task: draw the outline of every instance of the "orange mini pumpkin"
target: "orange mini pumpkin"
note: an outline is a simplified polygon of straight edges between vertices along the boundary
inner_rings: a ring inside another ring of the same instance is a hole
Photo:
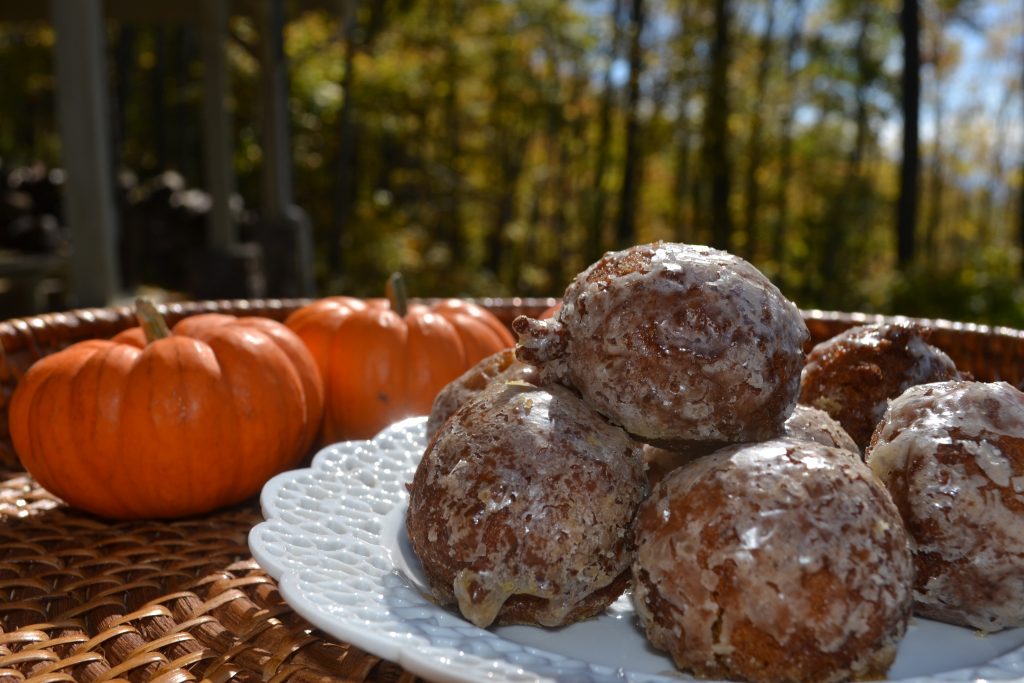
[[[514,339],[505,325],[487,310],[473,303],[457,299],[447,299],[430,306],[419,304],[406,305],[400,281],[392,279],[391,299],[363,299],[340,296],[319,299],[292,313],[285,322],[305,343],[319,366],[325,389],[324,421],[321,442],[328,443],[349,439],[369,438],[390,424],[404,417],[427,414],[439,390],[485,357],[514,344]]]
[[[282,324],[266,318],[203,314],[183,319],[170,334],[154,307],[141,305],[146,333],[136,327],[108,340],[87,340],[34,362],[17,386],[8,409],[12,442],[24,467],[42,486],[75,507],[109,518],[169,518],[198,514],[241,501],[257,493],[271,476],[297,463],[313,444],[323,409],[323,387],[314,362],[300,340]]]

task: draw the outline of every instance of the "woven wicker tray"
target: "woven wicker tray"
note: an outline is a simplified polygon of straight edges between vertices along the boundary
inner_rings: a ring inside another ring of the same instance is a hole
[[[0,340],[4,353],[0,373],[0,681],[193,681],[416,681],[415,677],[397,666],[320,633],[283,603],[275,583],[252,559],[245,540],[251,527],[262,519],[256,499],[205,517],[169,522],[106,522],[67,507],[39,487],[19,466],[9,442],[6,418],[7,402],[19,378],[35,360],[82,339],[110,337],[135,323],[128,308],[105,308],[50,314],[0,323]],[[960,367],[983,380],[1004,379],[1018,385],[1024,377],[1024,332],[941,321],[917,321],[932,329],[932,342],[947,351]],[[203,311],[262,315],[281,320],[305,300],[204,301],[170,305],[163,309],[170,321]],[[811,345],[858,323],[892,318],[810,311],[804,314],[812,334]],[[545,299],[497,299],[480,301],[507,323],[520,313],[536,315],[553,302]]]

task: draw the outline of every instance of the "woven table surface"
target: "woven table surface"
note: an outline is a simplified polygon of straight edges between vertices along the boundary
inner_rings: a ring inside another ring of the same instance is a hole
[[[20,467],[7,437],[6,407],[18,379],[34,360],[82,339],[110,337],[135,323],[131,311],[123,307],[58,313],[0,322],[4,358],[0,375],[0,681],[250,681],[417,681],[411,673],[318,631],[284,604],[274,580],[254,562],[247,546],[247,534],[262,518],[257,500],[201,517],[173,521],[109,522],[72,509],[43,490]],[[982,380],[1004,379],[1016,385],[1024,378],[1024,332],[941,321],[918,321],[932,329],[932,343],[947,351],[961,367]],[[202,311],[263,315],[281,320],[305,300],[193,302],[162,307],[170,321]],[[854,324],[893,319],[855,314],[805,311],[814,344]],[[519,313],[538,315],[552,300],[495,299],[480,301],[508,324]]]

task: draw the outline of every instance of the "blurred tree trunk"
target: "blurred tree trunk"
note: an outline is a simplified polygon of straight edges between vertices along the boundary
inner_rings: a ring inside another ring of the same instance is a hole
[[[650,113],[647,118],[651,123],[646,129],[643,146],[644,154],[643,188],[646,193],[648,181],[646,166],[649,159],[653,158],[668,162],[661,166],[671,177],[671,188],[676,188],[676,181],[673,172],[675,141],[675,125],[666,125],[670,118],[666,113],[666,108],[674,98],[672,86],[674,82],[671,72],[658,70],[650,79]],[[644,200],[640,203],[642,207],[650,206],[651,220],[665,224],[673,233],[678,230],[678,224],[675,220],[677,202],[671,201],[658,204]],[[650,184],[650,192],[652,196],[662,195],[667,201],[671,195],[663,195],[667,185],[659,172],[658,181]],[[637,214],[644,217],[646,213],[642,208]],[[659,60],[660,56],[656,55],[650,59]]]
[[[728,122],[730,111],[728,92],[728,80],[731,57],[731,40],[730,36],[732,13],[731,0],[715,0],[713,21],[715,30],[710,52],[710,79],[704,125],[704,168],[711,185],[711,203],[710,207],[712,246],[729,251],[732,247],[732,233],[733,227],[729,209],[731,168],[728,145]]]
[[[788,35],[784,63],[784,82],[788,92],[781,121],[780,138],[779,165],[780,169],[776,194],[777,218],[773,227],[771,252],[773,261],[776,265],[780,282],[785,283],[787,273],[783,263],[785,259],[785,242],[789,227],[790,208],[789,203],[789,187],[794,173],[793,154],[793,127],[797,105],[794,83],[797,73],[796,58],[802,46],[805,11],[804,0],[795,0],[795,14]]]
[[[678,122],[676,130],[676,143],[674,157],[674,190],[672,198],[672,222],[676,240],[683,242],[692,242],[692,225],[687,215],[686,206],[691,180],[690,166],[691,144],[691,134],[685,113],[681,112],[678,116]]]
[[[897,263],[903,269],[912,262],[915,252],[915,237],[919,196],[919,118],[920,100],[920,24],[918,0],[903,0],[900,16],[900,27],[903,40],[902,101],[903,124],[902,159],[900,169],[900,184],[897,211]]]
[[[554,249],[546,250],[546,269],[552,286],[552,291],[561,292],[568,283],[563,268],[567,260],[560,251],[568,242],[569,220],[566,212],[569,205],[565,198],[572,196],[569,172],[569,148],[573,137],[566,129],[566,123],[560,104],[551,104],[551,139],[555,142],[551,151],[552,176],[550,187],[554,194],[551,213],[548,217],[548,236],[554,240],[554,244],[544,245]]]
[[[564,105],[577,100],[576,79],[568,76],[559,85],[563,88],[571,88],[562,97],[547,99],[544,104],[544,117],[543,136],[547,143],[545,147],[544,175],[542,223],[531,223],[531,245],[529,253],[534,264],[545,272],[554,292],[560,292],[567,283],[563,281],[562,268],[566,259],[562,251],[569,242],[568,236],[567,197],[572,197],[569,179],[569,147],[573,135],[568,129]],[[548,66],[544,71],[557,75],[563,63],[558,44],[546,43],[540,46],[539,54],[543,54]]]
[[[567,197],[579,197],[583,190],[583,179],[574,166],[574,150],[583,147],[588,127],[586,119],[580,115],[568,116],[562,103],[562,117],[565,124],[565,134],[560,138],[562,188],[558,208],[566,222],[565,239],[558,247],[560,251],[568,244],[576,245],[571,256],[559,252],[551,270],[554,283],[553,292],[559,295],[575,275],[591,263],[583,260],[581,236],[578,228],[583,217],[576,202],[563,201]],[[589,66],[581,56],[572,61],[574,71],[571,80],[572,85],[567,103],[578,103],[585,99],[591,85],[591,74]]]
[[[1012,123],[1007,120],[1013,109],[1015,99],[1021,95],[1007,82],[1007,87],[1002,96],[996,110],[993,129],[994,136],[988,168],[988,176],[993,179],[1009,178],[1012,174],[1006,162],[1006,155],[1010,146],[1007,133],[1012,130]],[[988,244],[992,240],[998,240],[1001,234],[1007,235],[1006,241],[1008,241],[1012,219],[1007,220],[1005,232],[997,228],[1000,218],[998,213],[1000,200],[997,196],[1000,192],[994,183],[986,183],[983,195],[984,200],[981,207],[979,223],[979,233],[981,244]],[[1012,206],[1012,200],[1008,195],[1003,206]]]
[[[528,265],[534,265],[539,247],[539,242],[538,238],[541,230],[529,229],[526,233],[526,239],[522,240],[515,251],[510,270],[513,274],[514,291],[519,292],[530,291],[532,284],[527,276]],[[527,216],[527,226],[540,226],[543,213],[541,205],[544,194],[544,180],[536,180],[531,195],[530,206]]]
[[[508,115],[514,108],[515,92],[509,93],[508,83],[511,55],[501,38],[495,40],[497,47],[494,59],[494,103],[489,112],[494,156],[497,161],[498,193],[493,223],[486,236],[486,267],[497,276],[501,272],[504,249],[504,231],[515,220],[516,190],[523,168],[524,155],[523,150],[527,142],[519,132],[518,117]]]
[[[1018,246],[1024,251],[1024,183],[1018,183],[1017,211],[1017,222]],[[1024,177],[1024,161],[1022,161],[1018,169],[1018,177]],[[1021,276],[1024,277],[1024,258],[1022,258],[1019,268]],[[1021,158],[1024,159],[1024,154]]]
[[[385,0],[378,0],[378,1],[370,3],[368,9],[369,13],[361,42],[364,45],[370,45],[374,43],[376,38],[387,26],[387,21],[389,14],[387,10],[389,3]],[[405,11],[409,8],[403,8]]]
[[[936,134],[933,141],[931,157],[928,171],[929,175],[928,203],[924,226],[922,250],[926,258],[933,258],[937,256],[938,250],[938,237],[942,221],[943,191],[943,177],[944,173],[942,135]],[[934,109],[935,127],[936,131],[942,131],[945,124],[944,117],[943,97],[935,97]],[[937,88],[941,89],[941,77],[937,68],[935,78]]]
[[[679,66],[672,72],[672,92],[675,97],[675,116],[673,124],[673,141],[671,156],[674,179],[670,219],[672,223],[675,239],[681,242],[694,242],[696,229],[695,202],[699,194],[695,188],[701,184],[694,179],[700,174],[694,170],[694,138],[698,133],[693,125],[689,112],[703,69],[694,55],[698,32],[691,30],[698,20],[695,14],[703,9],[695,3],[684,0],[679,3],[676,21],[679,26],[674,41]]]
[[[343,59],[343,71],[340,84],[343,99],[338,118],[338,141],[332,230],[327,241],[327,263],[329,275],[333,277],[339,275],[342,269],[344,247],[353,213],[356,194],[354,169],[356,162],[356,155],[353,90],[355,83],[354,59],[357,47],[358,18],[359,0],[339,0],[341,38],[344,44]]]
[[[443,108],[445,130],[444,135],[447,151],[445,169],[447,175],[445,191],[446,208],[440,212],[441,224],[439,232],[450,251],[452,264],[462,260],[464,249],[462,237],[462,172],[460,167],[462,155],[461,126],[461,113],[459,105],[460,69],[462,68],[459,41],[449,38],[443,42],[444,48],[443,78],[445,82]],[[447,10],[445,21],[449,33],[461,25],[461,0],[448,0],[444,3]]]
[[[612,117],[614,106],[614,94],[613,71],[621,48],[622,36],[621,17],[623,0],[613,0],[610,12],[612,33],[604,70],[598,122],[598,138],[596,146],[593,179],[591,190],[592,204],[588,228],[588,252],[586,260],[588,263],[598,260],[605,249],[604,230],[606,199],[604,181],[609,163],[612,138]]]
[[[1024,181],[1018,181],[1017,214],[1017,230],[1018,246],[1024,251]],[[1022,139],[1020,159],[1018,170],[1018,178],[1024,179],[1024,139]],[[1024,51],[1022,51],[1020,65],[1022,68],[1019,86],[1021,93],[1024,94]],[[1019,274],[1024,278],[1024,258],[1020,258]]]
[[[854,121],[855,127],[855,140],[846,159],[844,176],[838,192],[830,199],[830,216],[827,222],[828,229],[824,231],[819,263],[819,273],[824,291],[828,289],[827,283],[841,283],[852,274],[848,272],[839,272],[837,266],[847,246],[847,235],[851,228],[857,228],[858,219],[863,219],[864,202],[863,163],[869,138],[868,91],[877,71],[868,48],[868,38],[871,27],[871,3],[860,3],[857,36],[854,46],[854,54],[856,69],[854,97],[855,103]],[[839,294],[842,290],[837,288],[835,293]]]
[[[632,0],[629,21],[629,75],[626,92],[625,115],[625,150],[623,164],[623,177],[620,194],[619,214],[616,224],[616,248],[624,248],[634,243],[636,239],[635,224],[643,161],[643,152],[640,137],[639,112],[640,102],[640,80],[643,69],[643,54],[641,40],[644,24],[644,0]]]
[[[745,255],[748,260],[756,260],[758,248],[757,222],[760,199],[760,188],[758,178],[764,155],[763,111],[766,101],[767,82],[772,55],[777,0],[769,0],[764,31],[761,37],[758,61],[754,87],[755,94],[748,141],[745,185],[744,230],[746,237]]]
[[[927,190],[927,203],[921,199],[924,214],[921,250],[925,258],[931,259],[938,256],[938,245],[943,213],[943,182],[944,176],[943,135],[937,133],[933,140],[927,166],[928,181]],[[943,131],[946,124],[943,93],[946,70],[946,62],[943,40],[952,7],[939,6],[932,8],[938,16],[923,33],[922,38],[924,43],[925,61],[932,65],[932,70],[935,95],[933,103],[933,113],[936,131]]]

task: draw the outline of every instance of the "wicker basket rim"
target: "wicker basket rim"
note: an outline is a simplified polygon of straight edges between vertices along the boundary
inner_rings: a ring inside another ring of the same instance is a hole
[[[1024,330],[1010,326],[957,320],[941,317],[923,317],[894,313],[848,311],[814,308],[800,308],[804,318],[855,324],[906,322],[934,328],[1019,337],[1024,335]],[[316,300],[309,298],[268,298],[264,299],[213,299],[178,301],[158,303],[157,308],[163,313],[193,314],[208,311],[283,310],[297,307]],[[35,328],[50,321],[72,317],[83,319],[103,318],[113,313],[122,316],[133,316],[133,307],[127,304],[116,304],[108,306],[83,307],[9,318],[0,321],[0,325],[24,322]],[[490,309],[544,310],[560,301],[557,297],[497,297],[465,297],[461,299]],[[420,297],[409,301],[430,304],[444,300],[448,297]]]

